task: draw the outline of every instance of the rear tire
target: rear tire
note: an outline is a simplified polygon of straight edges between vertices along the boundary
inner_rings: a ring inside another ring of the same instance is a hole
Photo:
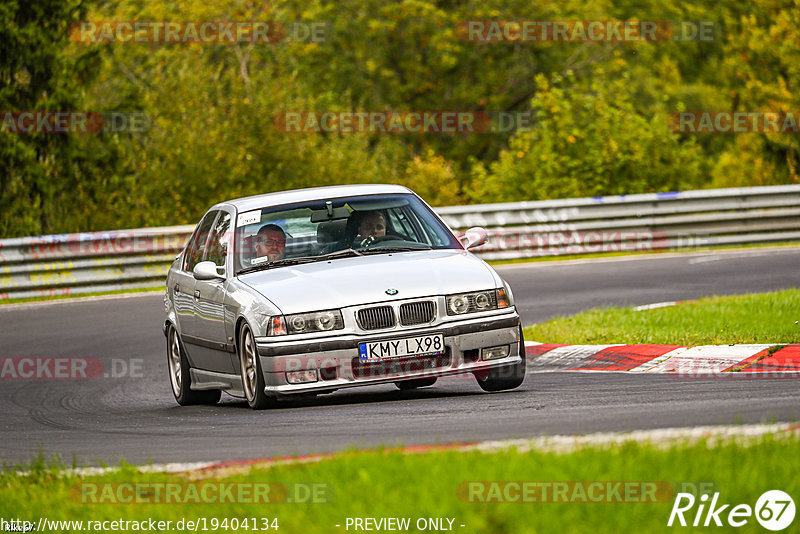
[[[174,326],[170,325],[168,329],[167,340],[167,355],[171,386],[175,398],[179,405],[183,406],[190,405],[214,405],[221,399],[221,390],[191,390],[191,381],[190,368],[178,334]]]
[[[250,407],[255,410],[262,410],[271,406],[274,404],[274,400],[267,396],[264,390],[265,386],[263,374],[261,366],[253,336],[249,326],[245,323],[241,328],[239,334],[239,341],[237,348],[239,355],[241,374],[245,396]]]
[[[413,390],[419,388],[431,386],[436,383],[437,379],[436,377],[430,378],[415,379],[395,382],[396,387],[401,390],[405,391],[409,390]]]
[[[476,373],[476,378],[479,386],[486,392],[493,392],[514,389],[520,386],[524,381],[526,369],[525,345],[521,326],[520,328],[519,353],[522,358],[519,363],[508,366],[493,368],[480,374]]]

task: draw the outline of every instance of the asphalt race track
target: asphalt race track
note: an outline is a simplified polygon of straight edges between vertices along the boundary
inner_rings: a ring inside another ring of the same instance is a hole
[[[521,389],[485,395],[471,379],[440,380],[433,388],[403,393],[391,385],[373,389],[361,388],[289,403],[273,410],[253,413],[244,402],[225,396],[218,407],[178,407],[172,396],[168,380],[164,338],[160,329],[162,297],[159,293],[125,298],[0,307],[0,357],[82,356],[101,359],[105,370],[125,376],[81,380],[0,380],[0,461],[10,465],[43,452],[47,457],[57,452],[66,464],[115,464],[122,458],[134,463],[233,460],[399,444],[406,445],[683,426],[800,420],[800,391],[794,379],[681,379],[663,375],[638,376],[610,373],[530,373]],[[511,284],[525,324],[602,305],[638,305],[671,300],[685,300],[713,294],[739,294],[800,286],[800,247],[716,253],[703,253],[500,266],[497,271]]]

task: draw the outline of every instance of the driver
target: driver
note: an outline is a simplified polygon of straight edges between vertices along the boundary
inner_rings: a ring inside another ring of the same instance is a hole
[[[286,235],[281,227],[274,224],[267,224],[260,228],[253,241],[253,246],[255,253],[255,258],[251,261],[258,263],[265,261],[276,261],[284,258],[285,252]]]
[[[383,214],[378,211],[368,211],[360,215],[358,227],[358,235],[357,239],[363,247],[386,235],[386,222]]]

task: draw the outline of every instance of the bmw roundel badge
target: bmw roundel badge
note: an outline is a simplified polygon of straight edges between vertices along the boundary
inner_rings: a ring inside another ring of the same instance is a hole
[[[392,296],[397,294],[399,290],[391,288],[385,291],[386,294]]]

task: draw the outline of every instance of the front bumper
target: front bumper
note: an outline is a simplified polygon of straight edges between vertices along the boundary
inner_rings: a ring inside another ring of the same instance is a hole
[[[276,342],[275,338],[260,338],[256,339],[267,395],[274,396],[333,391],[342,388],[389,383],[412,378],[426,378],[457,375],[472,377],[472,373],[520,363],[520,318],[513,308],[509,313],[462,320],[421,328],[413,328],[379,334],[333,336],[310,341]],[[443,334],[445,347],[444,354],[381,360],[377,362],[360,362],[358,345],[365,342],[384,341],[437,333]],[[309,383],[289,384],[286,379],[286,371],[317,370],[318,381]],[[491,360],[480,360],[480,348],[509,345],[508,357]]]

